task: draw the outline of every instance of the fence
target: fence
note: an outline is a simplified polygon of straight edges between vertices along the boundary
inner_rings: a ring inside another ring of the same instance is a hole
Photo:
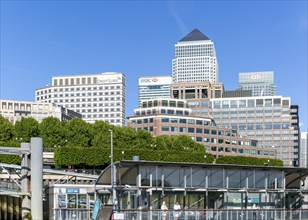
[[[258,209],[256,212],[251,209],[209,209],[205,210],[189,210],[181,211],[178,220],[255,220],[308,220],[308,209],[294,209],[290,210],[286,209]],[[163,214],[161,210],[121,210],[114,216],[114,220],[163,220]],[[55,209],[55,219],[68,220],[86,220],[92,218],[92,211],[88,209]],[[166,213],[166,220],[173,220],[175,219],[173,210],[167,210]]]

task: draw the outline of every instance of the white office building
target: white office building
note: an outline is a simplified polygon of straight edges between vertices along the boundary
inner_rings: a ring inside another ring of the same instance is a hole
[[[23,117],[30,117],[36,119],[40,124],[44,118],[51,117],[55,117],[62,121],[67,121],[75,117],[82,118],[81,114],[77,113],[73,111],[57,105],[53,103],[40,103],[27,101],[5,100],[0,100],[0,113],[2,116],[10,121],[10,123],[14,124],[18,121]]]
[[[163,98],[170,98],[170,85],[172,81],[172,80],[171,76],[151,76],[147,77],[140,77],[138,83],[138,96],[139,108],[140,106],[142,101],[150,99]]]
[[[105,121],[117,126],[121,126],[125,125],[125,108],[126,98],[125,100],[126,89],[125,74],[114,72],[106,72],[106,73],[86,75],[56,76],[52,78],[52,85],[44,87],[45,88],[36,89],[35,98],[37,102],[45,102],[56,103],[60,105],[82,114],[83,119],[87,122],[92,123],[98,120]]]
[[[244,90],[251,90],[252,92],[252,96],[276,96],[277,94],[277,88],[274,84],[274,72],[270,71],[268,72],[247,72],[239,73],[239,89]]]
[[[214,44],[211,40],[197,29],[195,29],[187,35],[178,42],[175,46],[175,56],[172,62],[172,77],[173,83],[194,82],[209,82],[214,83],[218,82],[218,67],[215,49]]]

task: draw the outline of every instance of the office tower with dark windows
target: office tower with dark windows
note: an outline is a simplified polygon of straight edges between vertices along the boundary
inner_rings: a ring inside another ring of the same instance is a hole
[[[117,72],[105,72],[107,73],[83,75],[57,76],[52,77],[52,85],[44,87],[45,88],[36,89],[35,96],[36,102],[48,102],[57,104],[81,114],[83,118],[86,122],[93,123],[96,121],[105,121],[117,126],[125,126],[125,105],[126,101],[125,98],[126,88],[125,75]]]
[[[200,83],[182,83],[171,85],[171,98],[185,99],[192,110],[192,114],[196,116],[209,117],[213,118],[219,127],[230,128],[238,131],[238,135],[245,136],[258,140],[258,146],[268,149],[275,149],[278,159],[282,159],[287,166],[298,166],[299,162],[298,153],[299,149],[298,122],[298,109],[295,105],[291,105],[291,98],[279,96],[245,96],[246,91],[242,97],[229,97],[224,92],[224,88],[223,84]],[[268,151],[259,151],[256,153],[265,154]]]
[[[277,95],[277,88],[274,84],[274,72],[270,71],[266,72],[247,72],[239,73],[239,89],[242,90],[251,90],[252,92],[252,96],[273,96]]]
[[[138,99],[139,107],[141,106],[141,102],[145,100],[159,98],[170,98],[170,85],[172,80],[171,76],[148,76],[146,77],[140,77],[138,83]]]
[[[178,42],[175,46],[175,55],[172,61],[172,79],[173,83],[192,82],[209,82],[213,83],[218,82],[218,67],[215,49],[214,44],[211,40],[197,29],[195,29],[188,34]]]

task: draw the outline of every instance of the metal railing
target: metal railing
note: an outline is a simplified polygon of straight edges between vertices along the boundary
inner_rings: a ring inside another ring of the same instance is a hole
[[[59,220],[88,220],[92,219],[93,210],[87,209],[76,209],[70,208],[72,209],[66,208],[64,209],[55,209],[54,212],[54,219]]]
[[[21,190],[19,185],[17,183],[10,181],[0,181],[0,189],[3,190],[12,191],[17,192]]]
[[[230,209],[220,209],[216,210],[212,209],[206,210],[184,210],[179,213],[178,220],[241,220],[298,220],[304,220],[308,219],[308,209],[298,209],[290,210],[282,209],[259,209],[255,211],[251,209],[236,209],[238,210]],[[163,215],[165,214],[160,210],[145,211],[137,210],[122,210],[119,220],[164,220]],[[175,220],[175,213],[172,209],[165,212],[166,220]],[[115,217],[114,220],[118,220]]]
[[[308,209],[294,209],[290,210],[286,209],[259,209],[255,211],[251,209],[209,209],[205,210],[183,210],[179,212],[178,220],[255,220],[308,220]],[[113,217],[114,220],[174,220],[175,218],[175,210],[160,211],[162,210],[119,210]],[[92,219],[93,210],[87,209],[70,209],[67,208],[63,209],[54,209],[54,219],[61,220],[83,220]]]

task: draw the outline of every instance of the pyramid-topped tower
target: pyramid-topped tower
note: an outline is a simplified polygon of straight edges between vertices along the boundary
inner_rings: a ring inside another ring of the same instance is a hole
[[[218,83],[218,66],[217,62],[215,49],[214,44],[210,39],[197,29],[194,29],[177,43],[175,46],[175,56],[173,60],[172,75],[172,79],[173,83],[190,82],[205,82]]]

